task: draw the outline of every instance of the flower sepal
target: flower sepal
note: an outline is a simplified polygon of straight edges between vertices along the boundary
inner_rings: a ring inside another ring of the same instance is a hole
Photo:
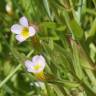
[[[46,78],[43,71],[40,72],[35,74],[36,78],[41,81],[47,80],[46,79]]]

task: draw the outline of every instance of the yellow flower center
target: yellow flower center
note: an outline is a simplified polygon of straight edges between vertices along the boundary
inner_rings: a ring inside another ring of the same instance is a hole
[[[29,32],[28,28],[24,27],[21,33],[21,35],[25,38],[29,37]]]
[[[38,64],[34,66],[34,69],[37,70],[42,66],[39,64]]]

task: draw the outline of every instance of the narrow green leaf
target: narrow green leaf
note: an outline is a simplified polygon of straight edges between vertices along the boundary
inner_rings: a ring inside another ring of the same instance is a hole
[[[74,34],[75,39],[77,39],[77,40],[82,38],[84,34],[83,35],[83,31],[79,24],[74,20],[71,20],[70,22],[70,26],[72,30],[73,36]]]
[[[54,19],[52,18],[49,6],[48,0],[43,0],[44,6],[48,15],[49,16],[52,21]]]
[[[59,88],[55,85],[54,84],[53,88],[55,91],[57,95],[58,96],[65,96],[63,92],[62,92],[60,88]]]
[[[73,66],[77,76],[80,80],[83,78],[83,73],[80,60],[80,55],[78,50],[78,46],[73,40],[72,44],[73,50]]]
[[[92,22],[91,28],[88,34],[88,37],[91,37],[95,35],[96,31],[96,17],[93,23]]]

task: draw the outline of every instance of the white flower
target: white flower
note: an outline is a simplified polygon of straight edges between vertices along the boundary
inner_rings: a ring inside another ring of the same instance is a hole
[[[8,14],[12,14],[12,10],[13,12],[12,7],[12,3],[10,2],[8,3],[7,3],[5,7],[6,11]]]
[[[28,22],[27,18],[23,16],[23,17],[20,18],[19,23],[21,24],[15,24],[11,27],[11,31],[16,34],[16,39],[20,42],[22,42],[28,38],[34,36],[36,32],[35,28],[33,26],[29,26],[28,23]]]
[[[35,82],[36,87],[46,88],[45,87],[45,86],[43,82],[39,81]]]
[[[25,65],[27,69],[28,72],[33,72],[34,74],[38,74],[42,72],[43,72],[44,68],[45,68],[46,62],[43,56],[41,55],[37,55],[33,57],[32,60],[33,61],[27,60],[25,61]]]

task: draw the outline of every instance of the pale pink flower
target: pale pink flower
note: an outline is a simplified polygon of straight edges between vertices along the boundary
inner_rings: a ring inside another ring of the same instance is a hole
[[[11,31],[16,34],[16,39],[20,42],[22,42],[26,40],[26,39],[35,35],[36,31],[34,27],[29,25],[28,22],[27,18],[24,16],[20,18],[19,23],[20,24],[15,24],[11,27]]]
[[[25,66],[26,66],[28,72],[33,72],[35,74],[39,74],[37,73],[43,72],[44,68],[45,68],[46,62],[43,56],[41,55],[37,55],[33,57],[31,61],[30,60],[26,60],[25,62]]]

